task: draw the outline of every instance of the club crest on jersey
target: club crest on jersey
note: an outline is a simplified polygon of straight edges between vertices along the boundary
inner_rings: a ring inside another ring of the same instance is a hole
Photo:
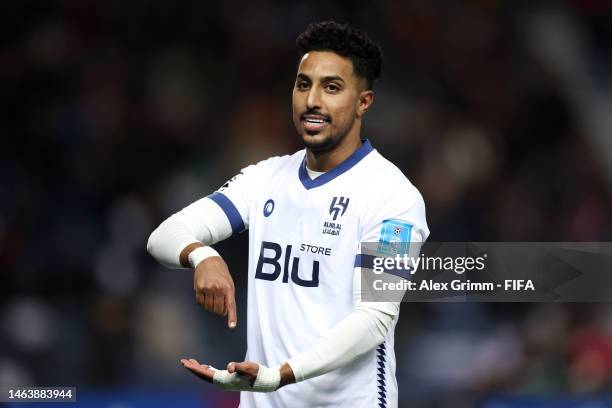
[[[322,233],[335,236],[339,235],[341,230],[342,226],[337,220],[338,218],[343,216],[347,209],[349,204],[350,199],[348,197],[344,197],[333,197],[329,209],[329,213],[332,217],[332,221],[324,221]]]
[[[398,254],[402,255],[408,253],[412,230],[412,225],[404,221],[393,219],[383,220],[381,229],[378,248],[378,252],[389,255],[394,255]]]
[[[333,216],[333,221],[337,220],[338,216],[342,216],[346,212],[350,200],[346,197],[333,197],[332,201],[330,205],[329,214]]]

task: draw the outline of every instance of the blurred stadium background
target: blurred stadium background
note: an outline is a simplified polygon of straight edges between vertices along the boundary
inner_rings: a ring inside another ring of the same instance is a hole
[[[606,0],[341,2],[309,1],[204,2],[63,0],[42,2],[25,0],[0,4],[3,39],[0,49],[1,128],[0,179],[0,385],[77,385],[80,405],[94,407],[235,407],[238,395],[220,393],[191,376],[178,364],[179,357],[190,356],[218,365],[243,358],[246,345],[245,284],[247,233],[217,246],[235,275],[239,316],[237,331],[227,331],[224,319],[204,312],[193,302],[191,272],[165,270],[144,251],[149,232],[168,215],[214,190],[246,164],[301,148],[291,122],[291,91],[297,59],[293,41],[309,22],[329,18],[353,23],[382,43],[385,53],[382,79],[376,86],[376,103],[366,117],[363,134],[406,173],[425,196],[432,241],[611,241],[612,229],[612,2]],[[612,312],[612,304],[452,304],[404,304],[395,336],[401,407],[612,407]]]

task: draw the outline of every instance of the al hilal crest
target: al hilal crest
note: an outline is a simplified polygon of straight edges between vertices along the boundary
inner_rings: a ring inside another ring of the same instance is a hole
[[[338,218],[343,216],[347,209],[350,201],[348,197],[341,197],[333,197],[329,209],[329,215],[332,216],[332,221],[324,221],[323,227],[322,234],[334,235],[335,236],[339,235],[342,228],[342,224],[338,220]]]

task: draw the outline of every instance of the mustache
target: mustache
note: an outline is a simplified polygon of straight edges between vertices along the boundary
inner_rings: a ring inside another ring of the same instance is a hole
[[[300,118],[303,120],[304,120],[306,115],[315,115],[323,117],[327,122],[331,122],[331,117],[320,112],[316,110],[313,110],[309,109],[301,114]]]

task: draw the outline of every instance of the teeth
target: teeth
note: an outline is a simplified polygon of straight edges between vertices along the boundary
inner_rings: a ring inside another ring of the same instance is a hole
[[[324,120],[316,119],[304,119],[308,122],[313,123],[324,123]]]

